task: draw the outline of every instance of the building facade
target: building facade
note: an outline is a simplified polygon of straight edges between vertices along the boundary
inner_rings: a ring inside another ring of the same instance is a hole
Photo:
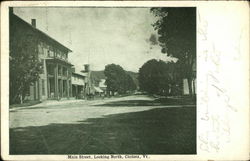
[[[103,92],[106,96],[107,93],[107,90],[106,79],[101,79],[100,78],[99,87]]]
[[[11,43],[14,42],[17,44],[22,44],[22,41],[25,41],[25,39],[30,38],[34,39],[36,41],[32,44],[35,44],[36,50],[33,54],[38,54],[38,58],[42,65],[42,72],[39,76],[39,79],[33,83],[30,87],[28,94],[25,98],[27,100],[39,100],[54,99],[67,98],[72,97],[72,85],[71,78],[72,74],[71,67],[73,66],[68,60],[68,54],[73,51],[68,48],[53,38],[49,36],[45,33],[36,28],[36,20],[32,18],[31,25],[19,17],[14,14],[13,11],[10,11],[10,39],[11,39],[10,44],[10,52],[16,46]],[[20,37],[24,37],[21,40]]]
[[[71,80],[72,84],[72,97],[76,98],[77,99],[81,99],[85,97],[85,91],[86,79],[86,75],[83,73],[73,71],[75,70],[73,69]]]

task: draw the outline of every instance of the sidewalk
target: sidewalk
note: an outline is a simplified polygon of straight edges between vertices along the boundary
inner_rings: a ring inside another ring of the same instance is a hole
[[[91,100],[79,99],[73,99],[67,100],[69,99],[63,100],[44,100],[43,102],[33,105],[29,106],[17,107],[19,106],[11,108],[10,107],[9,111],[14,111],[22,109],[27,109],[36,107],[40,107],[47,106],[45,107],[60,105],[65,105],[75,103],[81,103],[85,102],[85,105],[87,105],[100,104],[108,101],[112,101],[117,99],[119,98],[108,98],[102,99],[99,98]]]
[[[46,100],[38,104],[32,105],[33,106],[29,106],[19,107],[21,106],[17,107],[14,107],[10,109],[9,110],[9,111],[13,111],[21,109],[26,109],[35,107],[48,106],[56,105],[67,104],[79,102],[83,102],[87,100],[79,99],[74,99],[72,100],[58,100],[60,101],[56,100]]]

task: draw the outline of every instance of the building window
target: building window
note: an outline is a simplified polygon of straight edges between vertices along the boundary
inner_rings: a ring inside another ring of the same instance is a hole
[[[51,50],[50,53],[51,53],[51,57],[54,57],[54,51]]]
[[[61,53],[60,50],[57,50],[57,54],[56,57],[59,58],[61,57]]]
[[[67,54],[64,53],[63,55],[63,59],[66,60],[67,60]]]
[[[47,54],[50,58],[51,57],[50,52],[51,51],[47,50]]]
[[[45,93],[45,81],[46,80],[42,79],[42,94],[44,97]]]
[[[48,53],[49,57],[54,57],[54,52],[50,50],[48,50]]]
[[[46,57],[50,56],[48,54],[48,52],[45,47],[44,49],[43,47],[43,52]]]
[[[40,43],[38,46],[38,50],[39,56],[43,56],[44,55],[42,45]]]
[[[64,53],[61,54],[61,59],[64,59]]]
[[[58,53],[59,55],[58,51],[59,52],[56,48],[55,53],[55,57],[58,57]]]

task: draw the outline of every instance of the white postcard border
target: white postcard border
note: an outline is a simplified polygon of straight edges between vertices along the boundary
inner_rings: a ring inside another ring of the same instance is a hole
[[[142,160],[247,160],[249,156],[249,59],[249,5],[247,1],[219,2],[212,1],[208,2],[180,1],[182,2],[172,1],[118,1],[114,2],[110,1],[34,1],[17,1],[15,2],[2,2],[1,7],[1,154],[3,159],[10,160],[76,160],[74,159],[68,159],[68,154],[62,155],[9,155],[9,120],[9,97],[8,93],[9,89],[9,84],[8,80],[9,76],[9,63],[8,50],[9,43],[8,30],[8,6],[30,7],[33,6],[41,7],[52,6],[75,7],[82,6],[89,7],[93,6],[112,7],[164,7],[162,6],[171,7],[197,7],[197,99],[197,155],[148,155],[149,159]],[[225,140],[227,133],[229,136],[229,141]],[[223,93],[218,92],[215,88],[224,91]],[[120,159],[123,160],[136,160],[134,159]],[[217,99],[219,97],[224,99]]]

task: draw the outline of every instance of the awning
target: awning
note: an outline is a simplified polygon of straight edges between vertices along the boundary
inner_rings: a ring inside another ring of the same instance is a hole
[[[98,87],[94,87],[95,91],[101,93],[104,91],[102,90]]]

